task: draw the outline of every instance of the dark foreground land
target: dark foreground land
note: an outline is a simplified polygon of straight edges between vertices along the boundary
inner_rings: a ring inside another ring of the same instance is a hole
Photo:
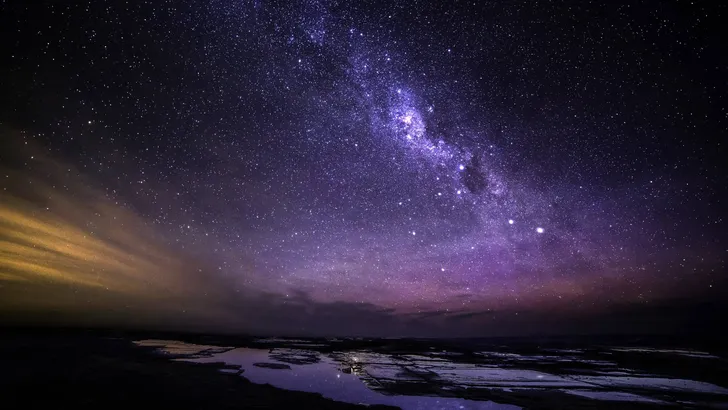
[[[4,409],[131,409],[140,408],[163,409],[236,409],[246,408],[267,409],[387,409],[391,406],[362,406],[337,402],[323,398],[318,394],[285,390],[266,385],[254,384],[239,376],[221,373],[218,366],[172,361],[153,353],[151,349],[138,349],[127,338],[113,338],[94,332],[70,332],[24,331],[0,329],[0,407]]]
[[[317,384],[326,387],[330,374],[335,382],[335,392],[342,392],[353,383],[388,397],[450,398],[465,401],[384,401],[412,409],[449,408],[486,409],[605,409],[728,408],[728,364],[725,344],[712,339],[698,345],[673,339],[522,339],[429,340],[425,339],[297,339],[196,335],[192,334],[53,329],[0,328],[0,405],[4,409],[66,408],[73,409],[99,408],[242,409],[383,409],[396,407],[381,405],[363,406],[334,401],[315,393],[301,392]],[[355,403],[368,402],[358,389],[360,396],[326,395]],[[288,391],[265,383],[286,387],[285,380],[297,380],[298,387]],[[266,371],[269,377],[266,381],[260,378]]]

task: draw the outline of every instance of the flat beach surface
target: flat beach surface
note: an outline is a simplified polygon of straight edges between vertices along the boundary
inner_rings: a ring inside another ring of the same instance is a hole
[[[554,409],[595,409],[724,408],[728,403],[728,363],[720,347],[689,348],[664,345],[652,340],[599,339],[600,342],[571,339],[549,340],[505,340],[493,339],[457,340],[330,338],[307,339],[219,336],[167,333],[35,330],[4,329],[0,344],[0,392],[8,408],[131,408],[135,407],[183,409],[220,408],[316,409],[399,408],[406,410],[451,409],[478,410]]]

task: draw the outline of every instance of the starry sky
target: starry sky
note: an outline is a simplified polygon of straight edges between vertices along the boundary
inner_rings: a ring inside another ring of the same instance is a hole
[[[105,322],[146,323],[272,333],[470,336],[629,329],[627,316],[648,318],[639,323],[675,323],[669,312],[720,299],[725,293],[726,236],[725,187],[726,72],[718,26],[726,7],[701,1],[643,2],[631,6],[585,2],[292,1],[236,0],[25,2],[1,2],[0,123],[3,135],[1,306],[12,311]]]

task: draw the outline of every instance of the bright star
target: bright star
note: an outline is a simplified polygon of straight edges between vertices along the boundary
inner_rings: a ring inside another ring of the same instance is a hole
[[[510,219],[509,218],[508,223],[512,225],[513,223],[514,225],[514,220]]]
[[[465,169],[465,166],[463,165],[459,165],[459,168],[461,171]]]
[[[541,227],[537,227],[536,229],[537,233],[544,233],[544,229]]]

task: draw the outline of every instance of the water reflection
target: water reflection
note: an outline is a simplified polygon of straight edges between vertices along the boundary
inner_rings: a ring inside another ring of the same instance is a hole
[[[696,370],[708,369],[707,375],[724,373],[723,359],[709,353],[689,350],[609,347],[593,347],[588,350],[562,349],[510,349],[502,347],[491,350],[473,350],[465,357],[462,353],[431,349],[388,351],[371,349],[329,348],[325,353],[316,349],[325,346],[318,343],[290,342],[278,341],[270,349],[250,348],[226,348],[160,340],[135,341],[140,346],[156,347],[183,360],[199,362],[222,362],[243,371],[243,376],[255,383],[267,383],[280,388],[316,392],[328,398],[351,403],[392,405],[407,409],[513,409],[532,406],[535,399],[541,408],[597,408],[610,409],[620,402],[632,405],[669,406],[692,403],[697,407],[725,407],[728,390],[708,377],[694,380]],[[644,365],[644,355],[679,355],[683,360],[669,372]],[[502,404],[474,399],[490,399],[512,404]]]
[[[368,388],[356,375],[363,370],[354,358],[343,370],[340,363],[322,354],[318,363],[306,364],[290,364],[291,370],[276,369],[254,366],[255,363],[284,363],[270,357],[267,349],[237,348],[232,350],[209,357],[190,359],[182,359],[200,363],[224,362],[229,365],[239,366],[244,370],[242,375],[254,383],[267,383],[279,388],[321,393],[325,397],[344,402],[359,404],[386,404],[400,407],[405,410],[455,409],[484,410],[520,409],[520,407],[483,401],[475,401],[453,398],[418,396],[387,396]]]

